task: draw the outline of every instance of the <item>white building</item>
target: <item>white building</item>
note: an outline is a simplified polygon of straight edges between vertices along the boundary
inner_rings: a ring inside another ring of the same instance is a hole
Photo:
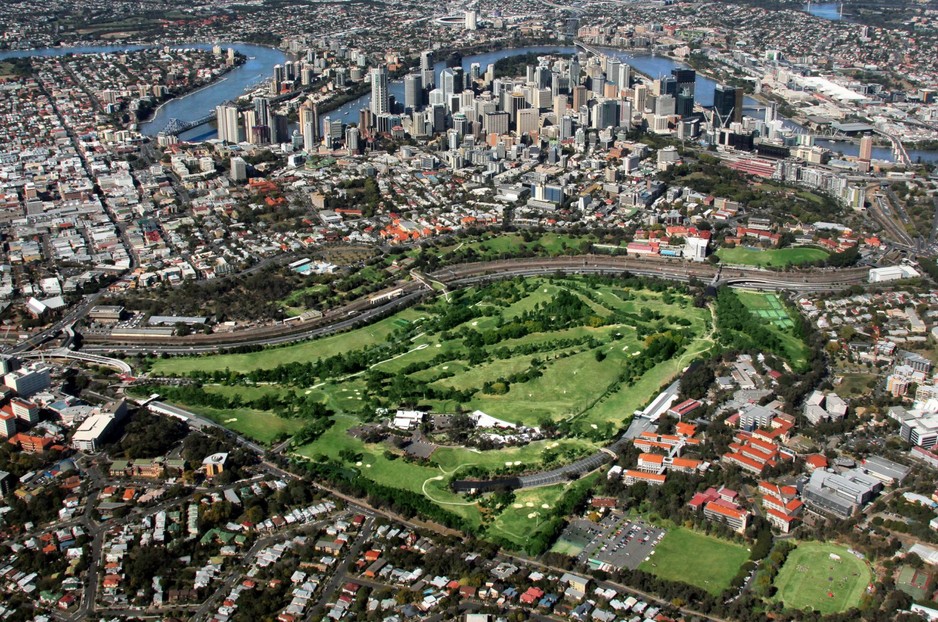
[[[71,444],[76,450],[87,452],[96,452],[100,447],[102,440],[109,430],[114,420],[113,416],[102,414],[93,415],[85,419],[73,435]]]
[[[686,237],[683,253],[684,257],[693,261],[701,262],[706,260],[707,250],[709,240],[704,238],[692,237]]]
[[[247,178],[247,165],[245,160],[240,157],[232,157],[230,161],[230,178],[234,181],[245,181]]]
[[[27,397],[49,387],[51,382],[48,368],[40,364],[34,364],[34,365],[7,373],[4,377],[4,384],[18,393],[21,397]]]
[[[910,278],[916,278],[920,276],[920,273],[911,267],[906,265],[898,265],[879,268],[871,268],[869,274],[869,283],[875,283]]]

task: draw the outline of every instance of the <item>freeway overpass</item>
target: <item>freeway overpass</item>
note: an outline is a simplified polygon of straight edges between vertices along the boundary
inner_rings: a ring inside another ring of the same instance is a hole
[[[104,367],[109,367],[129,376],[133,372],[130,365],[122,360],[101,355],[97,355],[90,353],[70,350],[66,348],[58,348],[52,350],[27,352],[19,355],[22,358],[45,359],[64,359],[75,360]]]

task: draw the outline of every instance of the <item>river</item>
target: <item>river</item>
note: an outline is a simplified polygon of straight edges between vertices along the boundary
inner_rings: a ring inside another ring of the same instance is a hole
[[[166,127],[173,117],[183,122],[196,120],[209,114],[217,105],[240,96],[249,88],[261,81],[271,78],[274,65],[284,63],[287,59],[284,53],[271,47],[240,43],[218,43],[223,50],[230,47],[247,57],[247,61],[229,72],[221,79],[206,87],[164,103],[150,120],[141,124],[140,131],[147,135],[153,136]],[[64,56],[70,54],[97,54],[136,51],[158,47],[153,45],[139,45],[119,46],[82,46],[33,50],[0,51],[0,60],[33,56],[50,57]],[[198,138],[203,140],[216,135],[216,131],[206,124],[182,133],[181,138],[191,140]],[[175,49],[195,49],[211,50],[215,44],[209,43],[171,45]]]
[[[810,3],[803,6],[802,10],[816,17],[832,21],[839,21],[843,20],[841,13],[841,4],[837,3]]]
[[[167,125],[172,117],[184,121],[191,121],[203,117],[220,104],[239,96],[259,82],[272,76],[273,65],[284,63],[287,59],[282,51],[269,47],[240,43],[219,43],[223,49],[232,47],[249,58],[245,64],[229,72],[224,79],[186,96],[169,101],[160,108],[151,120],[141,125],[141,131],[148,135],[155,135]],[[654,78],[667,75],[675,68],[688,68],[683,64],[668,57],[608,48],[603,48],[603,52],[627,63],[640,72]],[[572,55],[575,48],[568,46],[536,46],[501,50],[463,57],[462,65],[467,74],[472,64],[479,63],[482,74],[491,63],[504,58],[530,53],[558,53],[562,55]],[[51,48],[28,51],[21,50],[0,52],[0,59],[30,56],[60,56],[68,54],[88,54],[139,50],[154,46],[137,45],[133,46],[90,46],[67,48]],[[341,118],[346,122],[357,122],[358,110],[369,107],[371,97],[368,93],[322,116]],[[696,80],[695,101],[705,106],[712,105],[716,81],[698,74]],[[213,124],[203,124],[179,135],[181,139],[191,141],[206,140],[216,136],[217,132]],[[815,143],[847,155],[857,156],[860,148],[855,143],[835,142],[818,139]],[[938,152],[932,151],[908,150],[912,161],[938,162]],[[404,101],[403,81],[391,82],[389,90],[398,102]],[[875,147],[873,151],[874,159],[893,161],[891,148]],[[745,101],[747,115],[759,118],[759,103],[748,96]],[[171,46],[175,48],[212,49],[213,43],[199,43]],[[434,67],[438,85],[446,62],[440,61]],[[812,5],[812,9],[823,5]]]

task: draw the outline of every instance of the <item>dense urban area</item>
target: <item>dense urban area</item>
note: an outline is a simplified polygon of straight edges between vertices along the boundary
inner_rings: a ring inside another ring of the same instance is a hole
[[[927,2],[697,0],[424,3],[345,0],[5,1],[0,27],[0,620],[62,622],[83,620],[580,622],[938,620],[938,4]]]

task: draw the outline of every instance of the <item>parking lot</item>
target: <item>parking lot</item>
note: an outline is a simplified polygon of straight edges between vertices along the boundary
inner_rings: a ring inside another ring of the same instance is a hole
[[[598,568],[606,567],[636,569],[640,563],[653,554],[655,547],[665,534],[665,530],[655,527],[641,519],[632,519],[620,513],[613,512],[597,523],[582,519],[574,520],[563,533],[562,539],[581,550],[577,556],[577,562],[588,563]]]

